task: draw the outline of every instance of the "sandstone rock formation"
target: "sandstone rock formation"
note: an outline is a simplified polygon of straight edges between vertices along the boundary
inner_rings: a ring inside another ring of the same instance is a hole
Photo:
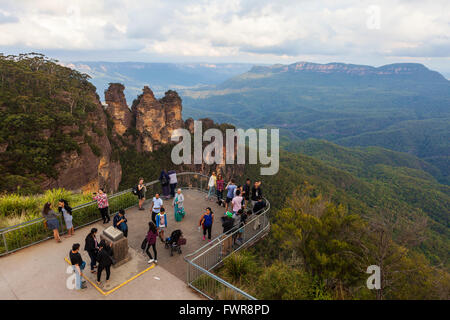
[[[113,121],[114,125],[113,132],[117,134],[122,137],[131,125],[132,118],[132,114],[127,104],[124,93],[124,85],[116,83],[111,83],[109,87],[105,92],[105,101],[107,105],[106,110],[111,117]]]
[[[168,90],[162,99],[157,100],[149,87],[145,86],[142,94],[133,102],[132,111],[135,118],[136,129],[139,134],[139,138],[137,142],[137,149],[147,152],[150,152],[157,149],[159,145],[169,143],[173,131],[178,128],[182,128],[184,124],[182,120],[182,110],[181,99],[175,91]]]
[[[88,113],[86,123],[95,124],[95,130],[90,126],[86,126],[83,131],[84,136],[77,136],[73,139],[77,142],[80,152],[74,151],[67,153],[62,153],[60,162],[55,167],[56,172],[58,172],[57,178],[44,178],[41,184],[42,189],[59,188],[64,188],[72,190],[80,190],[86,192],[96,191],[100,187],[104,187],[108,192],[117,191],[122,175],[122,170],[119,161],[112,160],[112,148],[109,140],[107,136],[107,118],[102,106],[96,94],[92,91],[90,98],[95,105],[95,110]],[[67,134],[77,130],[78,126],[67,126],[64,130]],[[99,154],[94,151],[91,146],[97,146]],[[86,136],[90,142],[86,142]]]
[[[122,170],[120,162],[112,159],[113,148],[112,142],[122,150],[134,146],[137,152],[152,152],[158,149],[161,145],[171,143],[170,139],[174,130],[178,128],[186,128],[193,133],[194,127],[194,121],[191,117],[184,122],[182,118],[182,101],[177,92],[170,90],[160,99],[156,99],[150,87],[144,86],[142,94],[134,101],[130,111],[125,98],[123,84],[112,83],[105,92],[105,109],[101,104],[98,97],[93,92],[91,98],[95,103],[96,109],[89,113],[87,123],[95,123],[95,131],[90,125],[83,128],[84,135],[73,138],[78,143],[80,152],[74,151],[62,155],[61,160],[54,169],[59,173],[57,178],[45,178],[41,185],[43,189],[59,187],[86,192],[91,192],[103,187],[110,192],[117,191],[122,177]],[[236,166],[221,164],[208,165],[203,164],[184,164],[177,166],[167,165],[178,171],[191,171],[209,174],[214,170],[222,172],[225,177],[238,176],[243,173],[243,166]],[[212,127],[217,127],[213,120],[206,118],[198,120],[202,121],[203,132]],[[67,134],[79,130],[78,125],[64,127],[63,131]],[[107,114],[112,119],[111,131],[113,135],[108,137],[108,125]],[[100,150],[100,155],[92,149],[91,145],[97,146]],[[89,144],[83,136],[88,136]],[[223,151],[225,155],[225,144]]]

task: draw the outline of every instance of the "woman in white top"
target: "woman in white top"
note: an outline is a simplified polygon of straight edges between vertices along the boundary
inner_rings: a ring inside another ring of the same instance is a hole
[[[175,191],[177,184],[177,180],[176,171],[174,170],[172,170],[168,172],[169,179],[170,191],[171,197],[175,197]]]
[[[209,180],[208,185],[209,189],[208,194],[206,198],[208,199],[206,200],[210,200],[211,195],[213,198],[215,195],[216,180],[217,180],[215,172],[212,172],[212,174]]]

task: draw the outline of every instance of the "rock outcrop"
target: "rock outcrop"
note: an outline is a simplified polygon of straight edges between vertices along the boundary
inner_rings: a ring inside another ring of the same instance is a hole
[[[90,92],[85,94],[87,94],[95,106],[94,110],[88,113],[84,126],[83,135],[75,136],[74,139],[78,145],[79,151],[64,152],[60,157],[61,159],[55,167],[56,172],[58,173],[57,178],[51,178],[45,177],[41,184],[42,189],[59,188],[63,188],[73,190],[80,190],[84,192],[90,192],[98,190],[100,186],[110,192],[117,191],[121,180],[122,172],[120,162],[112,159],[112,147],[107,135],[107,118],[99,99],[95,92]],[[67,134],[77,131],[80,127],[77,125],[64,127],[63,131]]]
[[[181,99],[175,91],[168,90],[162,99],[157,100],[149,87],[145,86],[142,93],[134,102],[132,108],[132,112],[135,119],[136,129],[139,135],[137,142],[137,149],[146,152],[150,152],[157,149],[162,144],[166,144],[170,142],[170,137],[175,129],[184,127],[182,116],[182,108]]]
[[[127,104],[124,93],[124,85],[116,83],[111,83],[109,87],[105,92],[105,101],[107,106],[106,110],[112,119],[114,124],[113,131],[116,134],[123,137],[128,128],[130,128],[132,119],[132,114]]]
[[[112,159],[113,150],[112,143],[118,147],[125,150],[133,145],[137,152],[152,152],[156,150],[162,145],[171,143],[170,139],[174,130],[178,128],[187,128],[192,134],[194,129],[194,121],[191,117],[184,122],[182,118],[182,101],[176,91],[168,90],[161,99],[157,99],[150,88],[145,86],[142,93],[133,103],[131,111],[127,104],[124,93],[125,86],[113,82],[105,92],[105,109],[101,104],[97,95],[90,92],[92,100],[96,106],[95,110],[89,113],[86,123],[95,123],[95,129],[90,125],[85,125],[83,135],[74,138],[79,147],[79,151],[72,151],[61,155],[61,161],[56,165],[55,169],[58,174],[57,178],[45,178],[41,184],[43,189],[55,188],[59,187],[74,190],[80,190],[84,192],[92,192],[102,186],[110,192],[117,191],[122,177],[122,170],[120,162]],[[237,166],[221,164],[208,165],[203,164],[187,164],[168,166],[178,171],[190,171],[208,174],[213,170],[220,172],[226,177],[238,176],[243,173],[243,166]],[[205,118],[200,120],[204,131],[217,126],[212,119]],[[65,135],[79,130],[78,125],[64,127]],[[107,116],[111,117],[109,125],[113,127],[108,128]],[[108,136],[108,129],[111,130],[112,135]],[[99,150],[95,150],[92,146],[97,146]],[[225,155],[225,144],[223,150]]]

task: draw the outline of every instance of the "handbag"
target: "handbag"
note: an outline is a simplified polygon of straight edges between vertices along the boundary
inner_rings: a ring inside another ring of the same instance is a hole
[[[185,238],[184,237],[180,237],[177,244],[180,246],[182,245],[186,245],[186,241],[187,242]]]
[[[144,251],[146,248],[148,240],[146,236],[142,242],[141,247],[141,249]]]
[[[44,220],[43,223],[45,229],[48,229],[48,224],[46,220]]]
[[[116,261],[114,257],[110,255],[108,255],[111,261],[112,265],[115,265],[116,263]]]

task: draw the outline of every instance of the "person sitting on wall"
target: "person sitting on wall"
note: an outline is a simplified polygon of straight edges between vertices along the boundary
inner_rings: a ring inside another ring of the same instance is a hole
[[[125,211],[122,209],[120,209],[118,213],[114,216],[113,221],[113,226],[123,232],[124,236],[127,237],[128,233],[127,219],[126,219],[125,215]]]

